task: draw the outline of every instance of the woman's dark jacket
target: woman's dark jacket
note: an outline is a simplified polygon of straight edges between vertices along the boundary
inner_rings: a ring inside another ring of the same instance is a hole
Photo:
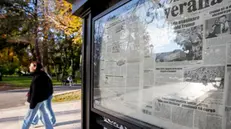
[[[31,83],[29,92],[28,93],[28,98],[27,100],[30,104],[30,109],[34,109],[38,103],[48,99],[53,93],[53,87],[52,82],[51,80],[45,72],[41,71],[38,71],[33,73],[33,78]]]

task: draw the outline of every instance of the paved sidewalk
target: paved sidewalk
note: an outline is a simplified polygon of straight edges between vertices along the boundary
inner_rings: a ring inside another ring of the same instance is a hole
[[[57,121],[56,126],[55,125],[54,129],[81,129],[81,101],[73,101],[71,102],[57,103],[53,103],[53,109],[55,113]],[[22,120],[27,112],[28,108],[28,106],[21,106],[21,107],[5,109],[0,110],[0,129],[21,129]],[[44,126],[40,126],[35,129],[45,129],[45,127]],[[32,125],[30,129],[33,129]]]

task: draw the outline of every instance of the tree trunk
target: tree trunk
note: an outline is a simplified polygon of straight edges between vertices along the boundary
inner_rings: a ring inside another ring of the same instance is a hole
[[[36,39],[35,46],[36,54],[36,58],[38,62],[41,62],[41,58],[38,44],[37,33],[36,35]]]
[[[32,54],[33,58],[33,60],[36,60],[36,54],[34,49],[30,43],[30,50]]]
[[[43,42],[43,46],[42,53],[43,53],[42,60],[43,65],[46,72],[49,73],[48,59],[48,47],[46,43],[44,43]],[[44,41],[46,42],[46,40]]]
[[[35,49],[36,53],[35,51],[36,55],[36,58],[38,62],[41,62],[41,57],[39,49],[38,34],[38,18],[37,14],[38,4],[38,0],[36,0],[34,1],[35,9],[35,20],[37,21],[35,27]]]

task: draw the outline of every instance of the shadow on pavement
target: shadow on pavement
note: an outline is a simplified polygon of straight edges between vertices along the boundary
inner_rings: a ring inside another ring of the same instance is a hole
[[[64,115],[76,113],[81,113],[81,110],[67,110],[69,111],[65,111],[55,112],[55,115],[63,115],[66,114]]]
[[[72,121],[60,122],[55,125],[55,127],[66,125],[70,124],[79,123],[82,121],[80,120],[74,120]]]
[[[10,122],[14,121],[23,120],[24,116],[18,116],[14,117],[2,118],[0,119],[0,123],[3,122],[8,122],[12,121]]]
[[[3,122],[16,121],[23,120],[24,116],[15,116],[15,117],[1,118],[0,119],[0,123]],[[75,113],[79,113],[82,111],[80,110],[71,110],[69,111],[65,111],[55,112],[56,117],[57,116],[62,115],[66,115]],[[26,116],[26,111],[25,114]]]

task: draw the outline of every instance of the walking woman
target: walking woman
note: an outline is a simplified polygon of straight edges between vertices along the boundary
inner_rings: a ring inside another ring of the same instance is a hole
[[[34,118],[38,111],[40,111],[42,119],[44,120],[45,128],[48,129],[53,129],[53,127],[51,122],[49,119],[49,114],[46,112],[45,103],[53,93],[53,87],[51,81],[51,80],[43,70],[42,70],[43,68],[40,62],[32,62],[30,65],[29,69],[32,74],[33,74],[33,78],[31,83],[29,92],[28,93],[28,97],[27,101],[30,103],[29,110],[23,121],[23,124],[21,129],[29,129]]]
[[[49,117],[49,119],[54,127],[56,123],[56,118],[52,108],[52,101],[53,95],[52,95],[46,100],[45,101],[44,105],[46,110]],[[32,122],[32,125],[35,127],[39,126],[38,125],[39,120],[41,121],[44,126],[45,124],[45,123],[41,116],[41,113],[38,111],[34,118]],[[48,73],[47,74],[50,79],[52,79]]]

